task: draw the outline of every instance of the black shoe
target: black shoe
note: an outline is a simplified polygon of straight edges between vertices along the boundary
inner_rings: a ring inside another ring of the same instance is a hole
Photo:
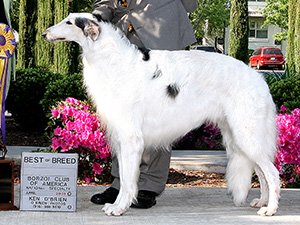
[[[96,194],[92,196],[91,201],[92,202],[96,204],[114,203],[120,191],[112,187],[107,188],[104,192]]]
[[[146,209],[150,208],[155,205],[156,205],[156,201],[155,199],[157,195],[155,192],[149,191],[139,191],[138,194],[137,198],[137,202],[133,203],[132,203],[131,207],[133,208],[137,208]]]

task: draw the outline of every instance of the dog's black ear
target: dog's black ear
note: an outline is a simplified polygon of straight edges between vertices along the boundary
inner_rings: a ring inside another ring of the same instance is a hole
[[[104,19],[100,14],[92,13],[93,17],[95,17],[99,22],[103,21],[104,22],[108,22],[108,20]]]
[[[100,34],[101,30],[100,26],[95,22],[86,18],[76,18],[75,21],[75,25],[82,29],[84,35],[89,37],[94,41],[96,41],[98,38]]]
[[[94,41],[96,41],[98,38],[100,34],[101,30],[100,26],[98,24],[91,20],[89,20],[89,23],[87,27],[86,25],[84,32],[86,33],[84,34],[88,36]]]

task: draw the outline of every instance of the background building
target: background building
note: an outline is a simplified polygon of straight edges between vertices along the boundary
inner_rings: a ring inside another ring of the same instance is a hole
[[[276,47],[280,48],[285,56],[286,56],[287,41],[278,42],[274,40],[273,35],[278,32],[283,31],[277,26],[270,25],[262,28],[262,26],[265,20],[260,11],[264,8],[266,4],[265,0],[248,0],[249,23],[249,43],[248,48],[253,50],[259,47]],[[224,50],[225,54],[228,54],[229,40],[229,32],[230,28],[229,27],[225,29],[225,48]],[[220,47],[218,44],[218,48]]]

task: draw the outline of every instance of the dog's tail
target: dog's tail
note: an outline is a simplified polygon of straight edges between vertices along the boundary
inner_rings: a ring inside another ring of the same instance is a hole
[[[236,153],[231,153],[228,157],[229,159],[227,167],[226,177],[228,186],[229,193],[231,193],[233,197],[234,205],[239,206],[245,202],[250,188],[254,164],[247,156],[242,153],[238,153],[234,152]]]

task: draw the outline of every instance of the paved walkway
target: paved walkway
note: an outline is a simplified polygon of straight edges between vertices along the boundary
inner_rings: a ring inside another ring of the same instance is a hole
[[[212,151],[186,150],[180,151],[175,149],[172,153],[171,163],[170,167],[176,169],[198,170],[202,170],[210,172],[216,172],[225,173],[226,166],[227,164],[227,160],[225,151]],[[38,147],[22,146],[7,146],[8,153],[6,158],[15,160],[15,164],[20,165],[21,159],[21,153],[24,151],[30,151],[38,149]]]
[[[275,224],[282,225],[286,224],[293,225],[300,225],[300,189],[283,189],[281,195],[280,207],[276,216],[270,217],[261,217],[256,214],[257,209],[249,208],[249,202],[254,198],[259,196],[259,189],[251,189],[249,196],[249,200],[246,206],[242,207],[235,207],[225,188],[166,188],[165,192],[157,200],[157,205],[149,209],[131,209],[121,217],[115,217],[107,216],[101,211],[102,206],[93,204],[89,200],[93,194],[104,190],[107,187],[99,186],[91,186],[87,187],[78,187],[77,202],[77,212],[42,212],[20,211],[0,211],[0,225],[91,225],[95,224],[116,225],[120,224],[129,225],[164,225],[197,224],[222,225],[226,224],[235,225],[258,225],[262,224],[275,225]],[[17,186],[15,202],[18,203],[18,193],[19,186]]]
[[[166,188],[165,192],[157,200],[157,205],[147,210],[135,209],[131,209],[124,215],[120,217],[110,217],[105,215],[101,210],[102,206],[93,204],[89,200],[93,194],[105,190],[105,186],[89,186],[83,187],[79,186],[77,196],[77,211],[72,213],[58,212],[6,211],[0,211],[0,225],[59,225],[67,225],[116,224],[141,224],[145,225],[160,224],[165,225],[172,224],[176,225],[183,224],[222,224],[243,225],[278,224],[300,225],[300,189],[282,189],[279,209],[277,215],[272,217],[261,217],[256,215],[257,209],[250,208],[249,204],[252,199],[259,197],[259,189],[251,189],[248,198],[247,204],[242,207],[235,207],[232,202],[231,198],[227,193],[227,188]],[[226,165],[226,158],[224,152],[204,151],[173,151],[172,164],[179,167],[188,166],[192,165],[214,170],[219,167],[224,169]],[[19,154],[16,150],[23,151],[19,147],[14,151],[12,147],[9,147],[9,156],[17,160]],[[15,186],[15,204],[19,206],[19,192],[20,186]]]

